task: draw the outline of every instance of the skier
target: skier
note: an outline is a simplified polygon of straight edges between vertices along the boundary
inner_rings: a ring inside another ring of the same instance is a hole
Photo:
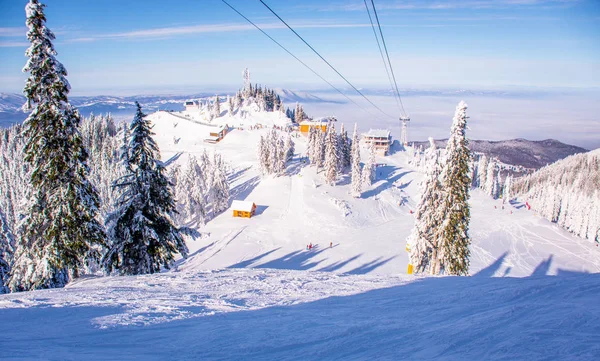
[[[332,242],[330,242],[330,248],[332,248]]]

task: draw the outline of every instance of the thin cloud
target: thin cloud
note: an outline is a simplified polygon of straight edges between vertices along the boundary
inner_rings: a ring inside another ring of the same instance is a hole
[[[0,47],[27,47],[31,44],[27,42],[10,41],[0,41]]]
[[[559,7],[570,6],[580,2],[582,0],[432,0],[409,0],[407,1],[397,1],[389,3],[381,3],[377,4],[377,10],[436,10],[459,9],[496,9],[516,7],[532,7],[545,6],[543,7],[554,6]],[[313,7],[302,7],[306,10],[329,11],[365,11],[364,2],[355,2],[351,3],[342,3]]]
[[[27,28],[25,27],[0,27],[0,36],[3,37],[23,37],[25,36],[27,32]]]
[[[74,42],[87,42],[99,40],[116,39],[153,39],[205,33],[217,33],[243,31],[255,30],[255,27],[250,24],[214,24],[210,25],[198,25],[156,28],[108,34],[100,34],[70,39],[67,41]],[[301,23],[290,25],[295,28],[352,28],[367,27],[371,24],[342,24],[320,23]],[[265,24],[256,24],[261,28],[266,30],[287,28],[282,23],[267,23]]]

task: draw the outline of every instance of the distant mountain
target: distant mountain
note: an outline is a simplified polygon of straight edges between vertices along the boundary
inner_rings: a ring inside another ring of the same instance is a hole
[[[111,113],[114,118],[118,120],[131,118],[135,111],[135,101],[139,101],[147,114],[160,110],[182,111],[184,101],[190,99],[200,99],[214,96],[214,93],[198,93],[186,95],[156,95],[134,96],[74,96],[70,97],[71,104],[78,108],[80,114],[86,117],[92,114]],[[25,120],[28,114],[21,109],[25,101],[25,97],[19,94],[9,93],[0,93],[0,127],[7,127],[16,123],[20,123]],[[296,92],[285,89],[276,89],[277,93],[286,105],[291,108],[294,103],[316,103],[320,102],[331,103],[340,103],[333,100],[324,99],[305,92]]]
[[[524,139],[512,139],[514,140],[497,141],[475,140],[470,140],[470,149],[477,153],[482,153],[489,157],[495,157],[502,163],[530,168],[537,169],[565,158],[573,154],[584,153],[589,150],[575,146],[566,144],[553,139],[549,139],[540,141],[532,141]],[[435,140],[437,148],[445,148],[448,140]],[[414,142],[415,146],[419,146],[428,147],[430,142],[425,141],[421,142]]]

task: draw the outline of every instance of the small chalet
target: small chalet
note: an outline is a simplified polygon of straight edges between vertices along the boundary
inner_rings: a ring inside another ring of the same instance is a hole
[[[239,217],[250,218],[254,215],[256,211],[256,207],[255,203],[249,201],[233,200],[231,208],[233,211],[233,217]]]
[[[299,129],[301,133],[305,133],[306,135],[310,130],[311,128],[315,128],[319,129],[324,132],[326,132],[328,123],[337,120],[333,117],[324,117],[326,118],[322,118],[311,120],[305,120],[299,123]]]
[[[209,137],[205,138],[205,142],[214,143],[216,143],[223,139],[224,137],[227,133],[228,128],[225,126],[219,126],[221,127],[216,127],[212,130],[209,133]]]
[[[194,110],[198,110],[199,108],[199,103],[198,101],[190,100],[186,100],[184,104],[186,112],[187,111]]]
[[[379,129],[372,129],[368,132],[363,134],[362,137],[364,144],[368,146],[373,145],[377,153],[384,156],[389,154],[390,146],[392,142],[391,134],[389,130]]]

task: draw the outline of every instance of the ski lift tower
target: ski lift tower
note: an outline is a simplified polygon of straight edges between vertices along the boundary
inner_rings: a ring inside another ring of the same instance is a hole
[[[404,147],[408,146],[408,141],[407,132],[408,122],[410,121],[410,117],[406,115],[400,116],[400,118],[402,125],[400,141],[400,142]]]

